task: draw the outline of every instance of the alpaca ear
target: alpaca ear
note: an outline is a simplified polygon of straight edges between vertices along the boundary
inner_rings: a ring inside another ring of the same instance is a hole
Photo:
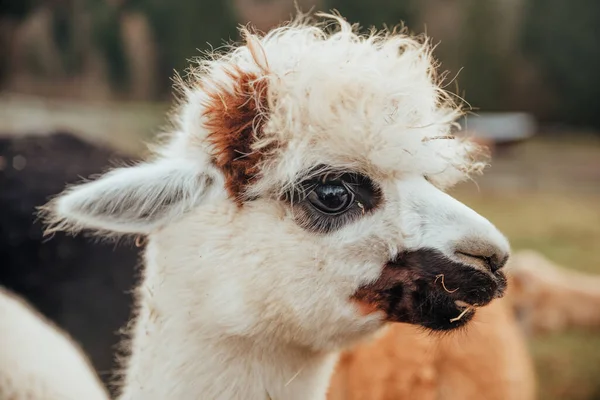
[[[48,204],[44,209],[50,227],[47,232],[63,230],[78,231],[82,229],[89,229],[128,234],[145,234],[179,217],[202,202],[211,184],[212,180],[199,164],[183,160],[160,160],[155,162],[145,163],[130,167],[116,169],[93,181],[69,188]]]

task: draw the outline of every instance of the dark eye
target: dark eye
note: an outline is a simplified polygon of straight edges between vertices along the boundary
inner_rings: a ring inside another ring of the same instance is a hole
[[[319,184],[308,194],[307,199],[317,210],[327,214],[339,214],[347,210],[352,203],[355,195],[342,183],[327,183],[325,184]]]

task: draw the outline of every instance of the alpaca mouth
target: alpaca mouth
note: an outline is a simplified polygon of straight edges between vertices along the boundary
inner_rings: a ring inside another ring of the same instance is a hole
[[[421,249],[416,251],[405,252],[385,265],[380,276],[376,281],[360,287],[354,294],[351,300],[359,305],[359,309],[362,314],[368,314],[372,312],[383,312],[387,322],[404,322],[422,326],[435,331],[446,331],[462,327],[472,319],[478,307],[484,306],[494,299],[503,296],[506,286],[506,278],[500,270],[493,272],[484,271],[450,259],[438,251],[430,249]]]

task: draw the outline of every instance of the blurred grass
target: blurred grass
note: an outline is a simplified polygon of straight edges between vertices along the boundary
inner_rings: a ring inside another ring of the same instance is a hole
[[[527,248],[536,250],[563,266],[587,272],[600,273],[600,189],[583,193],[572,188],[565,182],[563,191],[485,190],[477,191],[476,185],[466,185],[456,190],[455,196],[489,219],[509,237],[513,250]],[[538,337],[531,340],[530,347],[535,360],[540,400],[600,400],[600,333],[567,332]],[[594,141],[569,145],[570,151],[576,155],[590,154],[600,160],[600,146]],[[527,146],[540,150],[549,147],[548,143],[542,141]],[[592,179],[585,185],[600,185]],[[559,147],[557,151],[564,152],[566,147]],[[528,156],[532,157],[536,152],[528,151]],[[585,157],[580,157],[580,162],[585,162]],[[567,175],[564,179],[573,179]]]
[[[597,333],[569,332],[538,338],[532,341],[531,346],[538,376],[539,400],[600,400],[600,337]]]

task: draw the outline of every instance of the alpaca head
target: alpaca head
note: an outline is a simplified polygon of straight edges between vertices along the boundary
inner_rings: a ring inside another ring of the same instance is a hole
[[[207,317],[223,335],[256,336],[323,349],[343,345],[375,330],[388,321],[410,322],[435,330],[447,330],[464,325],[473,315],[472,310],[455,319],[470,305],[483,305],[502,295],[506,281],[501,271],[510,250],[505,239],[491,223],[443,191],[481,168],[476,145],[452,136],[453,123],[460,113],[436,82],[428,44],[399,33],[375,33],[360,37],[346,21],[333,17],[339,28],[328,33],[326,26],[298,21],[260,37],[246,32],[246,43],[200,61],[181,86],[183,101],[175,114],[173,134],[152,160],[132,167],[115,169],[99,179],[68,189],[48,206],[55,229],[90,229],[121,234],[150,235],[149,263],[156,261],[162,284],[177,286],[169,301],[188,304],[188,322],[208,330]]]

